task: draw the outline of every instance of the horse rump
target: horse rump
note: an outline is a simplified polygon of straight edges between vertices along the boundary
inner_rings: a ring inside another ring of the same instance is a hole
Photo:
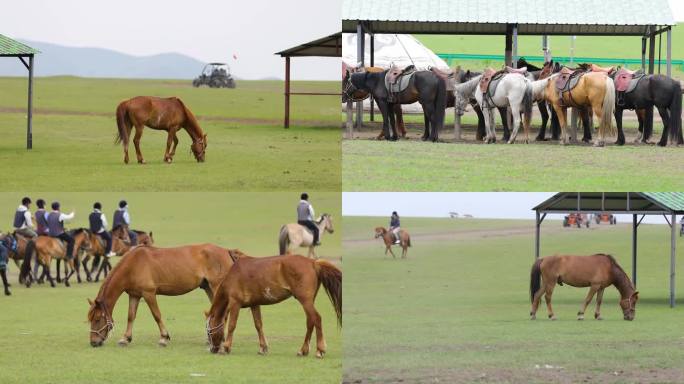
[[[323,286],[334,307],[336,313],[338,325],[341,327],[342,323],[342,271],[328,261],[322,260],[316,260],[314,265],[315,265],[316,272],[320,282]]]
[[[530,294],[531,302],[534,302],[534,296],[539,290],[541,286],[541,266],[542,258],[536,260],[532,267],[530,277]]]
[[[282,255],[286,254],[289,242],[289,236],[287,228],[286,224],[285,226],[284,224],[281,228],[279,235],[279,255]]]

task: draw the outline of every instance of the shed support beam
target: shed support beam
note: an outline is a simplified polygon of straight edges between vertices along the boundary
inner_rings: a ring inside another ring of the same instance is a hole
[[[670,262],[670,307],[675,307],[675,283],[676,243],[677,238],[676,237],[677,222],[676,221],[676,214],[672,213],[671,216],[671,239]]]
[[[357,24],[357,62],[359,67],[362,68],[366,65],[364,63],[365,49],[365,35],[362,23],[360,20]],[[361,128],[363,123],[363,101],[357,101],[356,104],[356,128]]]
[[[636,289],[637,283],[637,237],[638,229],[637,214],[633,214],[632,229],[632,281]]]
[[[374,34],[370,34],[370,66],[373,67],[374,65]],[[374,98],[371,92],[369,99],[370,103],[370,121],[374,121]]]
[[[653,25],[649,36],[649,54],[648,73],[650,74],[654,74],[654,70],[655,50],[655,45],[656,41],[654,32],[655,28]]]
[[[511,67],[517,68],[518,52],[518,25],[514,23],[512,33],[512,54]]]
[[[512,27],[511,25],[507,25],[506,31],[505,42],[505,64],[511,66],[512,64]]]
[[[542,215],[540,215],[540,213],[537,209],[536,213],[535,228],[535,260],[539,258],[540,256],[540,228],[543,221],[546,215],[546,212]]]
[[[548,39],[548,35],[543,35],[542,38],[542,48],[543,52],[544,60],[545,63],[550,61],[551,57],[551,52],[550,54]]]
[[[353,103],[351,100],[346,102],[346,133],[347,139],[353,139]]]
[[[671,78],[672,70],[672,32],[671,27],[667,29],[667,33],[666,56],[666,75]]]
[[[27,128],[27,148],[28,150],[32,149],[32,123],[33,101],[33,81],[34,59],[34,54],[29,57],[29,70],[28,93],[28,105]]]
[[[642,38],[641,58],[641,67],[642,71],[645,71],[646,69],[646,56],[647,40],[645,36],[643,37]]]
[[[284,128],[289,128],[290,116],[290,58],[288,55],[285,59],[285,111],[284,124]]]

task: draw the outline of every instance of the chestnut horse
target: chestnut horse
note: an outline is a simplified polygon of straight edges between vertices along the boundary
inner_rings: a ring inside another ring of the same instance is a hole
[[[84,267],[87,267],[87,260],[92,255],[94,258],[90,273],[94,275],[96,268],[95,282],[99,281],[100,274],[104,272],[105,279],[112,268],[109,258],[105,256],[105,241],[99,236],[93,234],[92,241],[91,251],[84,262]],[[122,256],[133,247],[130,242],[127,226],[118,226],[111,231],[112,241],[112,251],[118,256]],[[154,244],[154,240],[152,236],[152,232],[148,233],[143,231],[133,230],[138,235],[137,242],[137,246],[150,246]]]
[[[61,260],[65,260],[69,268],[65,273],[64,284],[68,287],[70,286],[69,279],[76,271],[77,275],[77,281],[81,283],[80,270],[80,256],[81,252],[88,252],[90,245],[90,230],[83,228],[67,231],[74,238],[74,255],[66,255],[67,244],[57,238],[49,236],[39,236],[27,245],[25,257],[21,267],[20,278],[24,280],[27,287],[30,287],[32,280],[30,277],[31,267],[31,261],[35,260],[37,264],[43,266],[43,276],[46,276],[52,287],[56,287],[50,272],[50,267],[52,259]],[[58,262],[57,269],[58,282],[61,282],[60,273],[60,266]],[[42,276],[37,280],[42,281]]]
[[[297,223],[291,223],[282,226],[279,235],[279,254],[289,254],[292,248],[305,247],[309,248],[308,257],[318,258],[315,252],[313,242],[313,234],[305,227]],[[322,237],[323,234],[327,232],[333,234],[334,230],[332,222],[332,216],[325,213],[315,223],[319,230],[319,237]]]
[[[532,306],[530,314],[532,320],[536,319],[536,314],[542,295],[545,295],[549,319],[556,320],[551,304],[552,294],[556,284],[563,285],[563,283],[576,287],[591,287],[578,313],[578,320],[583,320],[585,311],[595,293],[597,296],[595,314],[595,319],[602,320],[600,310],[604,289],[613,284],[621,295],[620,306],[622,308],[624,320],[633,320],[635,316],[635,307],[638,300],[638,294],[628,276],[611,255],[605,254],[596,254],[589,256],[551,256],[538,259],[532,266],[530,284],[530,290]],[[543,279],[543,287],[540,285]]]
[[[226,249],[212,244],[203,244],[170,248],[136,247],[127,253],[115,267],[103,283],[95,300],[88,299],[90,306],[88,313],[88,320],[90,324],[90,344],[94,347],[100,347],[108,336],[114,325],[112,314],[118,299],[125,291],[129,296],[128,326],[118,345],[127,346],[132,340],[132,329],[140,299],[143,298],[149,307],[160,331],[159,346],[166,346],[171,339],[163,321],[156,299],[156,295],[176,296],[185,294],[199,287],[203,289],[211,301],[215,291],[230,269],[233,263]]]
[[[322,260],[314,260],[298,255],[287,255],[257,258],[244,255],[238,250],[229,250],[234,264],[217,291],[207,316],[207,324],[206,328],[211,352],[216,354],[222,347],[222,352],[230,353],[232,347],[233,335],[241,308],[276,304],[293,296],[301,303],[306,315],[307,332],[302,346],[298,353],[299,357],[308,355],[312,330],[316,329],[317,348],[316,357],[321,359],[327,350],[323,334],[321,316],[313,306],[321,283],[335,308],[339,327],[342,322],[342,271],[329,262]],[[265,354],[269,349],[263,333],[260,311],[252,312],[259,339],[259,354]],[[225,319],[229,316],[227,336],[223,344],[224,337]]]
[[[115,143],[123,142],[124,151],[124,161],[127,165],[129,161],[128,149],[130,134],[134,126],[136,131],[133,139],[138,163],[145,164],[140,148],[140,140],[145,126],[159,130],[164,130],[168,132],[166,151],[164,157],[165,162],[172,163],[178,142],[176,134],[181,128],[185,129],[193,141],[191,149],[198,162],[204,162],[207,143],[207,135],[203,133],[194,115],[178,97],[163,98],[148,96],[139,96],[121,102],[118,106],[116,112],[117,125],[118,129]]]
[[[395,239],[393,233],[389,231],[383,227],[375,227],[375,238],[382,237],[386,247],[385,254],[386,255],[388,251],[392,254],[393,258],[396,258],[395,254],[392,252],[391,248],[395,243]],[[399,232],[399,244],[402,248],[402,258],[406,258],[407,254],[407,250],[411,245],[410,235],[405,230],[401,229]]]

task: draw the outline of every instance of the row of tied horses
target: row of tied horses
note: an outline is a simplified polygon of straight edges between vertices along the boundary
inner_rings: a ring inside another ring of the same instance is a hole
[[[470,104],[478,115],[477,139],[490,143],[496,142],[494,110],[499,109],[504,129],[503,140],[514,144],[520,125],[525,129],[524,141],[529,142],[530,126],[533,104],[537,103],[543,121],[536,139],[545,140],[547,126],[550,118],[552,138],[568,144],[568,107],[579,115],[583,128],[583,141],[592,142],[592,113],[599,123],[595,145],[604,146],[607,137],[617,135],[616,145],[624,145],[625,139],[621,118],[625,109],[636,109],[639,120],[639,142],[649,143],[653,132],[652,119],[654,106],[658,111],[663,123],[663,134],[657,145],[683,144],[681,121],[682,99],[682,87],[679,81],[660,74],[643,76],[629,92],[616,92],[614,79],[621,73],[619,68],[605,68],[590,64],[581,64],[576,68],[570,69],[552,61],[546,62],[542,68],[536,67],[521,59],[517,63],[518,69],[507,67],[498,72],[487,68],[483,73],[458,69],[450,73],[443,73],[435,68],[415,72],[404,90],[395,94],[389,94],[384,78],[393,71],[371,67],[347,71],[343,80],[343,101],[360,101],[372,95],[383,117],[383,130],[379,137],[389,140],[398,140],[398,131],[405,136],[400,104],[421,103],[425,119],[425,129],[422,139],[436,141],[444,123],[445,108],[454,107],[456,115],[462,115]],[[559,89],[559,77],[577,78],[572,89]],[[493,93],[485,88],[492,77],[497,78],[498,84]],[[507,109],[512,116],[512,129],[509,129]]]

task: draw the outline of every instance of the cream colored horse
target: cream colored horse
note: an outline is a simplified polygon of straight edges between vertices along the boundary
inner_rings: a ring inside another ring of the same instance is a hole
[[[279,255],[290,254],[292,248],[305,247],[309,247],[308,257],[318,258],[315,252],[313,244],[313,234],[305,227],[297,223],[292,223],[282,226],[279,235]],[[325,232],[332,233],[334,232],[332,221],[332,216],[328,214],[324,214],[315,222],[319,230],[320,237],[322,237]]]

